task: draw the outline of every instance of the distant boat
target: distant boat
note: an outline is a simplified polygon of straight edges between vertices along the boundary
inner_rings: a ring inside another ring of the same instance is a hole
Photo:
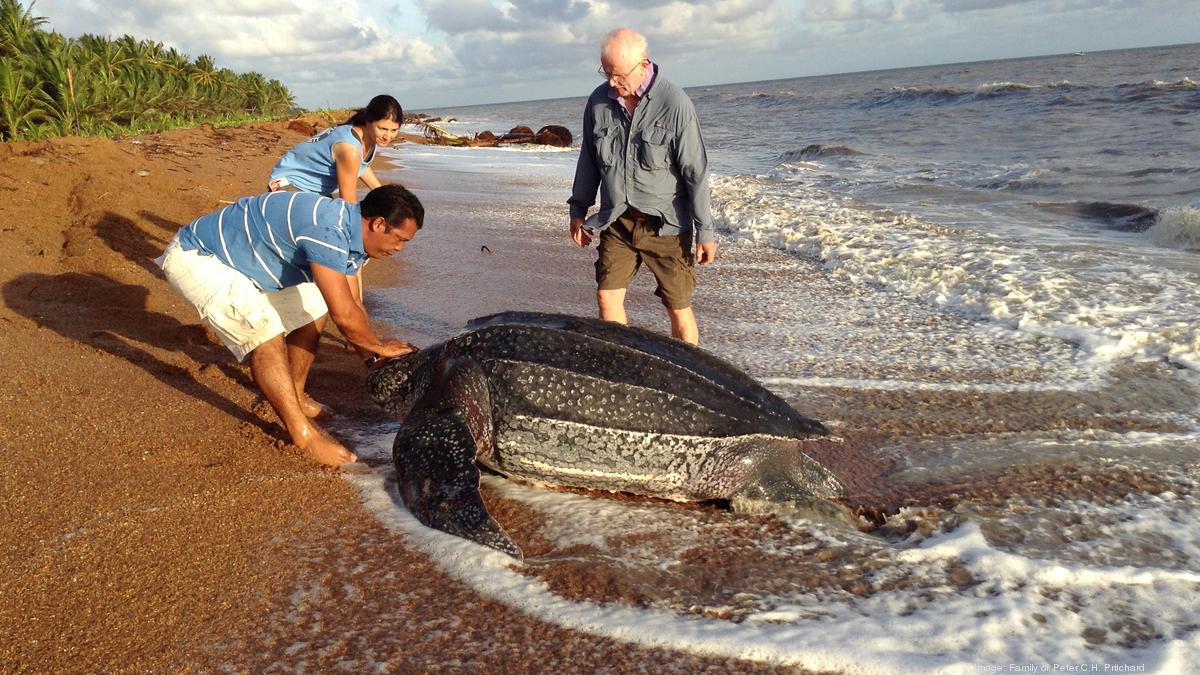
[[[1072,54],[1075,56],[1084,56],[1085,54],[1085,52],[1081,51],[1077,51]]]

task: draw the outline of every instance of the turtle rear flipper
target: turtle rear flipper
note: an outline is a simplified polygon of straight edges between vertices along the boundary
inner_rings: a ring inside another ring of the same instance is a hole
[[[393,454],[400,495],[406,506],[422,524],[501,551],[522,560],[522,551],[498,523],[490,516],[479,492],[480,473],[475,463],[476,445],[462,412],[457,409],[448,409],[424,415],[403,425],[395,440]]]

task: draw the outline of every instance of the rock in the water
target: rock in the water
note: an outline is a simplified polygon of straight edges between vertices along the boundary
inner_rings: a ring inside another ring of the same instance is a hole
[[[565,127],[554,125],[543,126],[535,135],[532,142],[538,144],[560,147],[569,147],[573,140],[571,132]]]

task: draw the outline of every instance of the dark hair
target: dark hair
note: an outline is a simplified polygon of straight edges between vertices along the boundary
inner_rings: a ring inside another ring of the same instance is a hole
[[[361,202],[361,215],[366,218],[383,217],[387,223],[389,229],[399,226],[406,220],[411,218],[416,222],[417,230],[423,227],[424,207],[416,196],[406,188],[400,185],[390,184],[383,185],[368,192]]]
[[[388,119],[403,124],[403,109],[397,100],[390,95],[382,94],[372,98],[366,107],[358,109],[344,124],[361,126],[384,119]]]

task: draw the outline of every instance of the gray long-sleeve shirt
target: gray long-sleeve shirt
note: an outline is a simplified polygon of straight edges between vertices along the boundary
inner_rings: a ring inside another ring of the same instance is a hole
[[[600,191],[600,209],[584,224],[589,230],[601,230],[611,224],[630,206],[644,213],[662,216],[663,223],[658,234],[667,236],[695,231],[694,243],[715,242],[707,174],[707,158],[694,106],[683,91],[656,73],[652,83],[629,119],[619,102],[609,97],[609,84],[600,85],[590,96],[585,107],[583,133],[572,193],[569,201],[571,218],[584,218]]]

